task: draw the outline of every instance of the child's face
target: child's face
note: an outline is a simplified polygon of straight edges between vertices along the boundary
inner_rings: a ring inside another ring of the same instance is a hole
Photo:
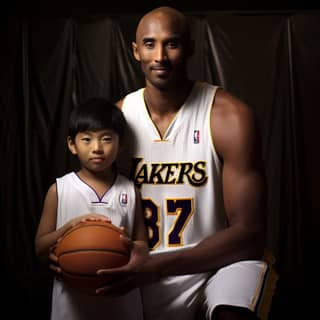
[[[70,150],[73,154],[77,155],[79,159],[82,166],[91,171],[96,172],[101,172],[112,168],[112,164],[116,159],[118,154],[119,148],[119,136],[114,131],[110,130],[102,130],[100,131],[92,131],[80,132],[76,135],[74,144],[69,138],[68,141],[68,145]]]

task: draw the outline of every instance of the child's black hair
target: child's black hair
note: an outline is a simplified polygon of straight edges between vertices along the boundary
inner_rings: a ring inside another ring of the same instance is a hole
[[[68,136],[74,141],[75,137],[79,132],[92,131],[96,131],[108,129],[112,130],[119,135],[120,142],[124,135],[126,128],[126,122],[122,112],[116,105],[107,100],[103,98],[98,97],[94,97],[89,99],[75,107],[71,113],[69,120],[69,125]]]

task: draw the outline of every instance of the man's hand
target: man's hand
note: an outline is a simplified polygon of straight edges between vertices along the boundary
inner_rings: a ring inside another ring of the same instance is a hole
[[[128,237],[122,236],[123,241],[131,250],[130,260],[129,260],[128,264],[118,268],[105,269],[101,269],[97,271],[97,275],[106,275],[106,274],[114,276],[114,281],[113,281],[105,286],[97,289],[96,292],[99,295],[121,295],[125,294],[133,289],[147,284],[154,281],[155,277],[152,273],[147,271],[150,267],[150,263],[152,260],[151,256],[149,256],[147,243],[143,241],[131,241]]]

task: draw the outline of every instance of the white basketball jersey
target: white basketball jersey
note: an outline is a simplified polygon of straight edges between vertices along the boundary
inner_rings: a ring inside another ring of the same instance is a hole
[[[57,186],[58,201],[57,218],[57,228],[63,225],[72,218],[89,213],[98,213],[110,217],[113,224],[125,227],[129,235],[131,235],[134,223],[135,205],[135,192],[133,183],[123,176],[118,175],[115,182],[111,188],[100,198],[96,192],[80,178],[76,173],[72,172],[56,180]],[[85,320],[92,319],[137,320],[143,319],[140,290],[136,289],[124,296],[113,298],[86,295],[78,292],[65,286],[62,281],[55,280],[53,288],[51,320]]]
[[[210,123],[210,115],[217,87],[201,82],[196,82],[189,96],[170,125],[162,138],[150,117],[144,101],[144,88],[136,91],[126,96],[122,108],[129,126],[129,143],[127,149],[128,155],[121,158],[131,165],[129,175],[140,189],[143,197],[143,206],[149,231],[149,245],[153,253],[181,249],[195,245],[207,236],[211,235],[225,226],[226,222],[221,189],[221,164],[216,153],[211,136]],[[125,163],[121,163],[122,168]]]
[[[98,194],[75,173],[72,172],[62,177],[57,179],[58,204],[57,217],[57,229],[73,218],[88,213],[96,213],[108,216],[113,224],[117,226],[124,226],[130,236],[133,228],[135,207],[135,192],[133,183],[123,176],[122,175],[118,175],[112,187],[100,198]]]

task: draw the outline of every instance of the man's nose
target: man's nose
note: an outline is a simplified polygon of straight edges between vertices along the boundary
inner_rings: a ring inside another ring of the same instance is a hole
[[[160,45],[156,48],[155,53],[155,61],[157,62],[161,62],[168,59],[167,52],[165,47],[161,45]]]

